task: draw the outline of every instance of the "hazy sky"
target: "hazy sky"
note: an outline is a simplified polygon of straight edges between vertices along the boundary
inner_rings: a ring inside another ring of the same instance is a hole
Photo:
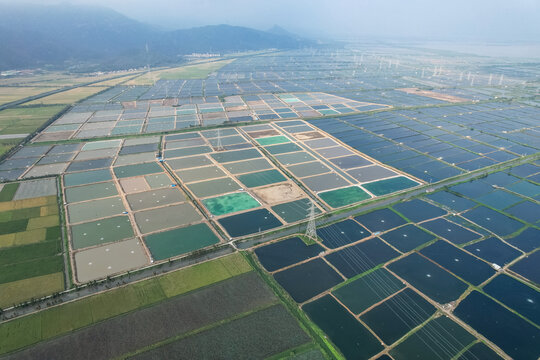
[[[302,34],[340,36],[357,35],[393,37],[397,36],[404,37],[458,38],[464,40],[540,41],[540,0],[358,0],[70,0],[66,1],[50,0],[28,0],[40,4],[55,4],[63,2],[78,4],[92,4],[110,7],[124,14],[136,19],[170,28],[183,28],[220,23],[253,27],[259,29],[266,29],[276,24]]]

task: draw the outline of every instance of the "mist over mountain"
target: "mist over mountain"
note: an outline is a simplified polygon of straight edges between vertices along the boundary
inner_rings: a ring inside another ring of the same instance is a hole
[[[0,4],[0,11],[2,18],[0,25],[0,70],[34,67],[100,67],[106,69],[137,67],[147,65],[161,65],[179,62],[183,55],[199,52],[222,53],[249,50],[258,50],[271,48],[286,49],[297,48],[312,44],[284,30],[276,31],[262,31],[244,27],[225,25],[217,25],[170,31],[162,30],[156,27],[129,18],[115,11],[101,7],[65,4],[48,6],[21,4]]]

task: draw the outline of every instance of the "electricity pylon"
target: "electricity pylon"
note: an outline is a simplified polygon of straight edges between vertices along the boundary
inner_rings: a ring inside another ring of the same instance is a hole
[[[315,205],[313,201],[311,201],[311,205],[310,210],[309,219],[306,230],[305,236],[309,239],[315,241],[317,241],[316,225],[315,218],[316,213],[315,212]]]

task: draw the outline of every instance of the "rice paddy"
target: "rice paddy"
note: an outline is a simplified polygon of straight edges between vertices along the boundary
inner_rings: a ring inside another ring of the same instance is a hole
[[[58,292],[65,288],[63,254],[56,183],[53,179],[35,180],[31,183],[7,183],[0,190],[0,266],[1,270],[0,281],[0,308],[8,307],[32,299]]]

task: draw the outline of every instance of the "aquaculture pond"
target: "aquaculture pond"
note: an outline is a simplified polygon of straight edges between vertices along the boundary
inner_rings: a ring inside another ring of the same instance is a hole
[[[435,193],[427,195],[427,198],[447,207],[455,211],[461,212],[469,209],[475,206],[477,204],[473,201],[456,195],[445,191],[440,191]]]
[[[416,288],[437,302],[444,304],[457,299],[467,288],[466,284],[432,262],[417,254],[413,253],[389,265],[388,268]]]
[[[411,289],[407,288],[360,316],[360,319],[369,327],[387,344],[392,344],[411,330],[425,321],[436,311],[435,307]]]
[[[72,241],[72,245],[74,249],[78,249],[129,238],[133,236],[133,229],[128,216],[116,216],[95,221],[74,225],[71,227]]]
[[[540,330],[479,292],[473,291],[470,295],[465,298],[459,305],[454,312],[457,316],[499,347],[509,355],[516,359],[525,359],[536,360],[540,355],[540,347],[538,347],[538,339],[540,339]]]
[[[160,172],[164,171],[156,162],[150,162],[152,163],[147,163],[131,165],[122,166],[113,168],[115,175],[119,178],[131,177],[135,176],[144,175]]]
[[[152,255],[155,260],[161,260],[173,257],[205,247],[220,242],[217,237],[206,224],[202,223],[183,228],[171,230],[159,233],[152,234],[145,237],[145,241]]]
[[[435,239],[435,237],[427,232],[412,224],[408,224],[406,225],[390,231],[382,235],[381,234],[381,238],[389,243],[400,251],[403,252],[407,252],[416,248],[426,243]]]
[[[286,179],[278,170],[272,169],[273,170],[268,170],[241,175],[238,176],[238,178],[245,186],[249,188],[262,186],[279,182],[285,181]]]
[[[540,251],[536,251],[538,252],[533,253],[522,259],[510,267],[511,270],[540,285],[540,266],[537,265],[540,264]]]
[[[532,227],[528,227],[513,237],[507,239],[506,241],[509,243],[526,252],[529,252],[540,246],[540,230]]]
[[[371,232],[381,231],[385,231],[404,224],[408,222],[389,208],[385,208],[383,209],[377,210],[364,214],[355,217],[355,221],[356,220],[368,228]]]
[[[109,169],[102,169],[100,170],[94,170],[75,173],[69,174],[64,175],[64,186],[74,186],[95,183],[103,181],[111,180],[112,176]]]
[[[309,217],[312,200],[306,198],[280,204],[270,207],[274,212],[285,221],[288,223],[292,223],[298,221],[303,220]],[[314,207],[315,213],[316,214],[322,213],[318,207]]]
[[[400,255],[399,253],[384,243],[378,238],[374,238],[337,251],[325,256],[325,258],[345,276],[349,278],[366,271],[376,266]]]
[[[113,182],[102,182],[104,183],[99,183],[67,188],[65,192],[66,199],[69,203],[82,201],[113,196],[118,194],[116,187]]]
[[[540,303],[540,292],[525,284],[507,275],[502,274],[486,285],[483,289],[487,294],[492,296],[506,305],[540,326],[540,314],[538,306]]]
[[[374,182],[363,184],[363,187],[376,196],[380,196],[414,187],[420,185],[419,183],[408,178],[403,176],[377,181]]]
[[[476,339],[473,336],[455,322],[443,315],[430,321],[420,329],[390,351],[390,355],[396,360],[421,359],[451,359]]]
[[[446,211],[438,207],[418,199],[402,202],[392,206],[394,210],[396,210],[413,222],[419,222],[438,217],[445,215]]]
[[[324,250],[320,245],[316,244],[308,245],[298,237],[295,237],[275,243],[260,247],[255,250],[255,253],[261,263],[267,271],[274,271],[284,267],[289,266],[304,260],[317,256]]]
[[[457,360],[496,360],[503,359],[499,355],[482,342],[478,342],[466,350]]]
[[[291,296],[296,302],[301,303],[338,284],[344,280],[341,276],[321,259],[315,259],[310,261],[274,274],[276,280]]]
[[[455,244],[459,245],[465,243],[481,238],[482,236],[461,226],[442,218],[437,219],[422,223],[421,226],[426,229],[433,233],[450,241]]]
[[[370,232],[364,227],[352,220],[348,219],[322,228],[317,228],[317,234],[323,241],[324,245],[330,248],[337,248],[360,240],[370,236]]]
[[[468,251],[477,256],[491,263],[501,266],[505,265],[521,255],[520,251],[515,249],[494,237],[489,238],[464,247]]]
[[[500,236],[505,236],[511,234],[524,227],[524,224],[500,213],[496,211],[483,206],[480,206],[465,213],[463,216],[467,219],[491,231]]]
[[[401,281],[384,268],[380,268],[366,274],[361,277],[338,288],[333,293],[343,304],[355,314],[359,314],[373,305],[405,287]]]
[[[222,218],[218,220],[220,224],[227,232],[232,237],[237,237],[256,233],[278,227],[284,225],[271,213],[265,209],[256,210],[247,212]]]
[[[351,186],[333,190],[327,191],[319,193],[319,197],[329,205],[334,208],[348,205],[362,201],[371,198],[369,194],[357,186]]]
[[[230,213],[246,210],[260,206],[259,202],[253,198],[250,194],[243,192],[233,193],[217,197],[201,200],[210,213],[217,216],[224,215]]]
[[[347,359],[367,359],[380,352],[383,348],[379,341],[360,323],[333,298],[329,294],[303,306],[303,310],[307,313],[311,320],[321,328]]]
[[[463,279],[475,285],[479,285],[490,277],[495,273],[494,269],[486,263],[442,240],[440,240],[422,249],[420,253],[430,259],[439,264],[444,268],[452,272]]]

